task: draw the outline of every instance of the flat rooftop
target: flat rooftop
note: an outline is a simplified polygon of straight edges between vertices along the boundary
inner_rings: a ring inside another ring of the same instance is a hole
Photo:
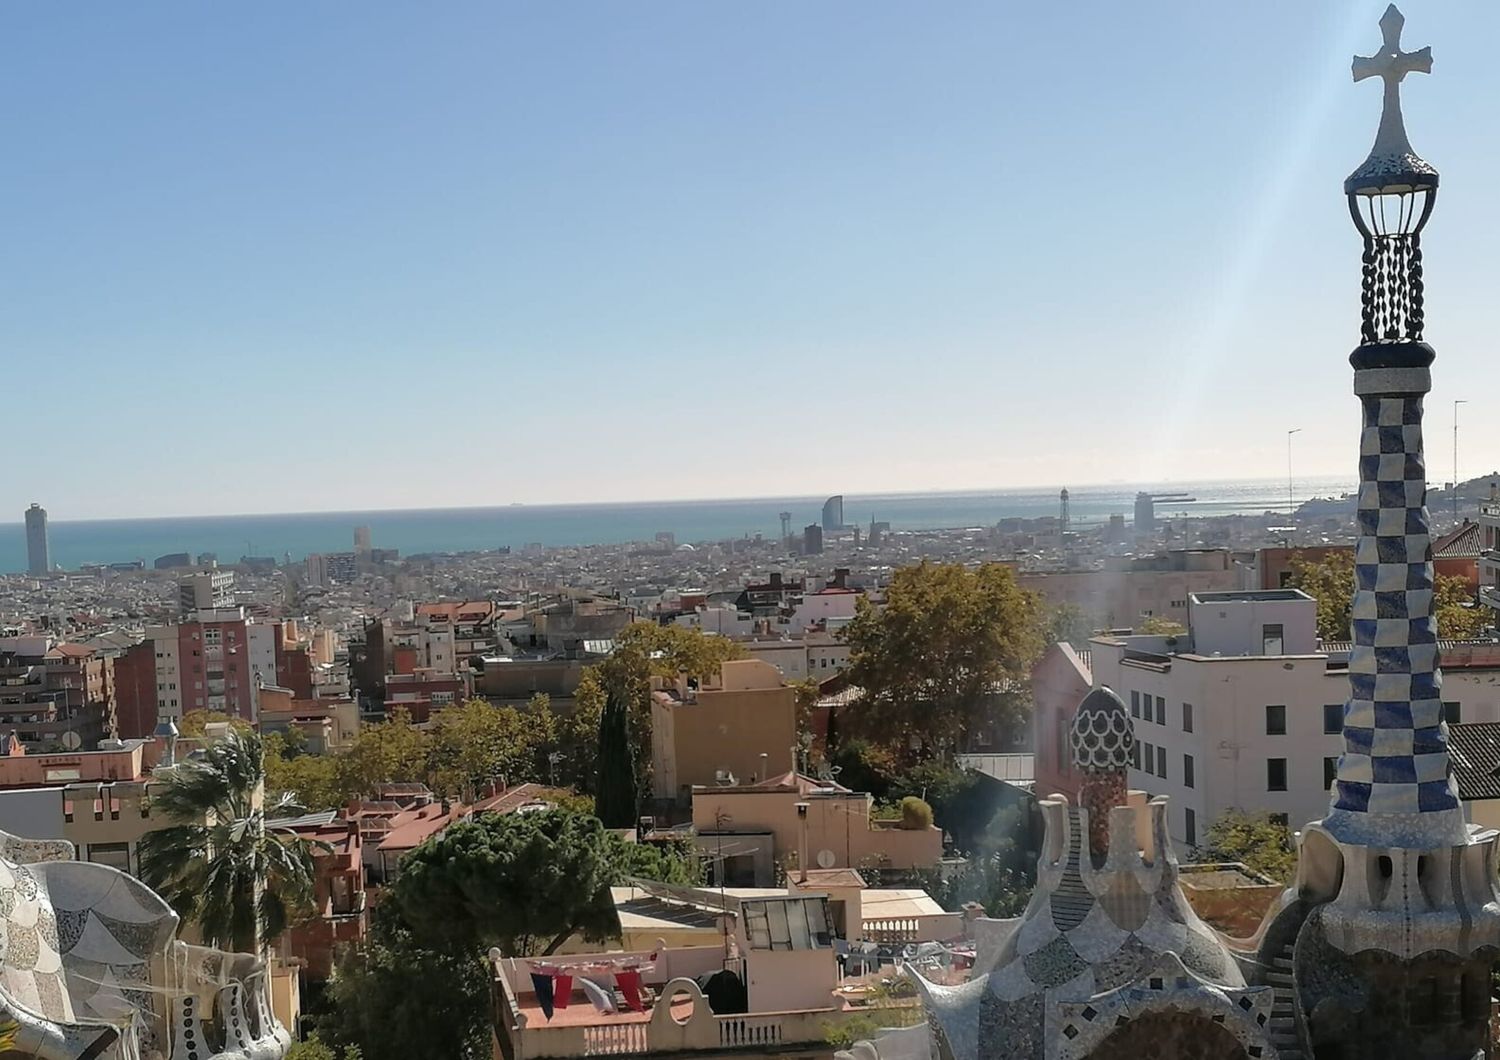
[[[1273,590],[1245,590],[1198,592],[1190,594],[1194,601],[1202,603],[1245,602],[1269,602],[1307,600],[1313,599],[1300,589],[1275,589]]]

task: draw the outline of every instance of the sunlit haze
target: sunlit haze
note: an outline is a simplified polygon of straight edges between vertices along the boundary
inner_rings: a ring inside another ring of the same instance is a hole
[[[0,19],[4,125],[0,340],[11,394],[5,420],[14,464],[0,522],[39,499],[56,519],[899,491],[1274,478],[1285,474],[1291,427],[1298,475],[1353,475],[1359,414],[1346,355],[1358,340],[1359,241],[1342,206],[1341,179],[1367,155],[1381,108],[1379,84],[1350,85],[1348,56],[1368,49],[1384,2],[861,3],[643,4],[10,5]],[[1489,0],[1415,0],[1405,7],[1414,45],[1433,43],[1437,76],[1409,78],[1402,94],[1414,146],[1443,172],[1442,204],[1424,238],[1435,387],[1427,403],[1431,481],[1450,479],[1453,400],[1462,397],[1462,476],[1500,466],[1500,420],[1485,411],[1495,322],[1500,6]]]

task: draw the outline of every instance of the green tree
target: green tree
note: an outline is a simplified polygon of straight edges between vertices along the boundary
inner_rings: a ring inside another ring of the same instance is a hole
[[[491,781],[520,779],[523,774],[531,775],[532,749],[528,723],[514,707],[493,705],[482,699],[475,699],[438,711],[433,717],[430,733],[428,774],[434,787],[444,793],[458,797]]]
[[[539,691],[531,697],[524,712],[533,759],[530,769],[533,778],[551,784],[557,783],[557,767],[561,765],[566,756],[562,749],[562,728],[558,716],[552,709],[550,695]]]
[[[346,1046],[342,1051],[336,1051],[322,1041],[315,1034],[306,1040],[293,1043],[286,1054],[285,1060],[362,1060],[361,1050],[355,1045]]]
[[[571,786],[580,791],[592,792],[596,790],[598,765],[598,741],[602,716],[607,694],[596,667],[585,667],[575,693],[573,711],[558,720],[559,751],[563,756],[558,768],[557,781]]]
[[[1324,640],[1344,641],[1351,638],[1352,597],[1354,586],[1354,555],[1352,549],[1328,552],[1322,560],[1313,560],[1299,554],[1293,558],[1287,584],[1308,594],[1317,601],[1317,635]]]
[[[595,792],[596,813],[605,826],[611,828],[626,828],[636,826],[639,805],[634,743],[631,737],[631,714],[620,694],[611,693],[601,718],[598,740],[598,786]]]
[[[491,1046],[489,975],[482,952],[467,948],[443,948],[424,945],[384,902],[373,909],[369,934],[360,949],[348,948],[340,954],[333,979],[328,983],[328,1007],[318,1020],[319,1037],[337,1046],[357,1046],[361,1060],[409,1060],[414,1057],[440,1057],[455,1060],[490,1060]]]
[[[426,733],[412,726],[409,713],[404,708],[395,708],[384,722],[363,726],[351,751],[339,756],[340,780],[346,790],[362,794],[370,794],[378,784],[390,782],[427,782],[430,740]]]
[[[1296,855],[1291,845],[1288,829],[1265,813],[1247,813],[1238,809],[1225,812],[1210,827],[1194,856],[1199,862],[1240,862],[1252,870],[1280,883],[1289,883],[1296,868]]]
[[[1440,576],[1436,578],[1434,605],[1438,637],[1455,640],[1474,639],[1483,636],[1491,621],[1487,608],[1475,606],[1474,598],[1465,579],[1457,576]]]
[[[403,920],[425,943],[439,947],[469,949],[477,956],[493,945],[510,957],[551,954],[575,933],[597,942],[614,935],[617,925],[608,889],[618,874],[617,846],[597,818],[555,810],[506,815],[484,814],[455,824],[408,855],[388,896]]]
[[[287,799],[263,808],[256,804],[263,790],[264,774],[261,739],[255,733],[234,729],[227,737],[211,744],[201,755],[157,772],[151,791],[152,806],[178,823],[147,833],[138,843],[140,877],[165,897],[181,917],[197,924],[207,945],[244,952],[256,952],[279,936],[298,914],[310,908],[313,889],[313,869],[309,843],[297,837],[266,830],[266,819],[293,814],[299,809]]]
[[[1019,587],[1009,566],[988,563],[973,571],[957,564],[923,563],[896,571],[888,590],[886,607],[878,610],[863,599],[844,636],[851,647],[850,683],[865,690],[857,705],[840,717],[841,724],[889,745],[908,748],[916,742],[925,753],[946,757],[956,750],[961,736],[997,720],[1016,733],[1025,722],[1024,699],[1004,690],[1026,688],[1031,666],[1043,649],[1043,614],[1037,595]]]
[[[288,758],[284,753],[281,733],[270,733],[263,737],[265,752],[265,785],[267,794],[274,797],[287,796],[308,811],[328,810],[346,805],[351,797],[360,793],[350,791],[346,785],[341,762],[337,757],[303,754]]]
[[[706,879],[705,864],[692,840],[679,838],[666,842],[631,842],[611,833],[611,846],[615,863],[615,880],[617,884],[630,877],[683,886],[701,886]]]

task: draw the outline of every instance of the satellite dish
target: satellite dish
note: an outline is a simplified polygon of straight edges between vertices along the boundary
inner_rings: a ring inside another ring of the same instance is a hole
[[[817,865],[823,869],[830,869],[835,865],[837,858],[833,851],[825,848],[819,851],[816,857]]]
[[[60,739],[62,746],[69,751],[75,751],[79,749],[82,743],[81,738],[76,731],[68,730],[63,733]]]

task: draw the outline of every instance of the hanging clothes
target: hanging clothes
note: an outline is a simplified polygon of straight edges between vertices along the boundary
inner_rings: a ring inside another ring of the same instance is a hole
[[[628,1007],[637,1012],[644,1012],[644,1008],[641,998],[641,988],[642,982],[640,972],[633,970],[622,970],[615,973],[615,981]]]
[[[556,1009],[567,1009],[570,1000],[573,980],[571,975],[559,972],[553,975],[553,1004]]]
[[[600,1014],[614,1014],[617,1010],[613,997],[613,990],[607,983],[602,984],[595,979],[586,976],[579,978],[578,983],[588,999]]]
[[[546,1019],[550,1021],[554,1011],[554,980],[552,976],[532,971],[531,978],[535,994]]]

